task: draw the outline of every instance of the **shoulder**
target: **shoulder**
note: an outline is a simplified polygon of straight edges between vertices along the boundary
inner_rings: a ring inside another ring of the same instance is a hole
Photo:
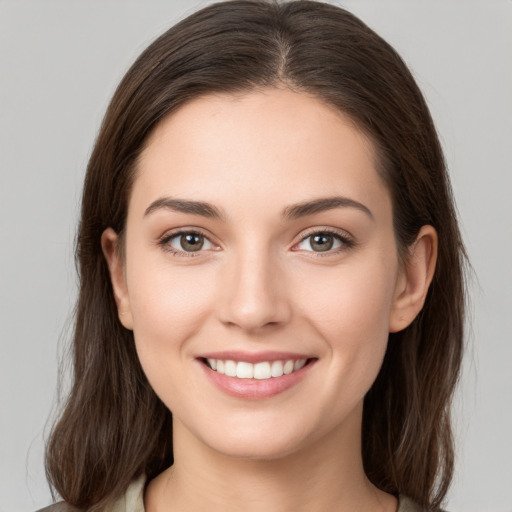
[[[35,512],[81,512],[76,507],[72,507],[72,506],[64,502],[58,502],[42,509],[40,509]]]
[[[397,502],[399,502],[397,512],[429,512],[431,511],[419,505],[415,502],[406,496],[400,495]],[[440,509],[436,509],[436,512],[446,512]]]
[[[397,512],[426,512],[423,507],[421,507],[411,499],[404,496],[400,495],[398,499],[398,507]]]
[[[124,494],[117,499],[112,505],[108,507],[108,512],[144,512],[144,506],[143,499],[146,477],[142,475],[131,483]],[[85,512],[64,502],[58,502],[35,512]]]

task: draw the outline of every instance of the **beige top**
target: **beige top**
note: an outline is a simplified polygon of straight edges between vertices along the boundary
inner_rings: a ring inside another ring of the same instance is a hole
[[[143,500],[145,477],[141,476],[140,478],[132,482],[123,496],[120,497],[107,512],[145,512]],[[426,512],[422,508],[406,497],[399,496],[399,503],[397,512]],[[71,512],[76,509],[68,507],[62,502],[40,510],[39,512]]]

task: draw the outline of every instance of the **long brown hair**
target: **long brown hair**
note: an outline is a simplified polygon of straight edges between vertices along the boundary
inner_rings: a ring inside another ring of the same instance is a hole
[[[391,335],[382,369],[365,399],[363,421],[363,459],[367,475],[376,486],[388,492],[406,494],[425,507],[437,508],[446,494],[452,476],[454,456],[450,416],[450,404],[462,357],[465,291],[464,278],[465,254],[458,227],[442,150],[426,102],[406,66],[394,49],[351,13],[335,6],[311,1],[274,2],[238,0],[210,5],[183,20],[155,40],[139,57],[122,80],[108,108],[86,172],[76,253],[80,284],[73,343],[74,383],[62,414],[47,445],[46,466],[49,483],[70,505],[98,512],[124,492],[131,480],[145,472],[149,480],[172,464],[171,414],[152,390],[140,366],[134,346],[133,333],[120,325],[100,238],[107,226],[123,234],[135,166],[149,134],[162,119],[189,101],[207,93],[248,91],[254,88],[284,86],[309,93],[349,115],[372,140],[379,156],[378,169],[392,195],[396,241],[403,255],[423,224],[433,225],[440,236],[437,268],[422,312],[407,329]]]

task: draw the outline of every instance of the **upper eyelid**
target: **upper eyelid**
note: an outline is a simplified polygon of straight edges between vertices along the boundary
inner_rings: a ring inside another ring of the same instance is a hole
[[[157,239],[157,245],[162,246],[168,245],[171,240],[182,235],[187,234],[195,234],[200,235],[207,239],[211,244],[218,247],[218,244],[211,240],[211,237],[204,233],[202,229],[198,228],[178,228],[178,229],[167,232]],[[164,249],[176,255],[185,255],[189,257],[199,256],[199,254],[206,251],[201,250],[197,251],[191,251],[189,252],[173,248],[171,249]]]
[[[302,234],[298,241],[301,241],[310,236],[314,234],[321,233],[327,233],[343,237],[352,239],[353,237],[350,233],[345,230],[337,228],[325,227],[315,227],[311,228],[307,228]],[[159,240],[169,239],[181,234],[186,234],[193,233],[202,235],[213,243],[209,235],[202,230],[202,228],[198,228],[192,227],[188,228],[178,228],[165,233],[159,237]]]
[[[180,235],[187,234],[196,234],[200,235],[209,240],[212,244],[217,245],[211,238],[211,236],[205,233],[202,229],[198,228],[179,228],[179,229],[168,231],[158,238],[159,242],[163,242],[168,241]]]
[[[336,248],[335,250],[319,251],[304,251],[307,253],[313,254],[317,257],[324,257],[335,256],[348,249],[357,245],[354,237],[345,231],[332,228],[317,229],[313,227],[312,231],[308,232],[302,236],[300,240],[294,244],[294,247],[313,235],[320,234],[327,234],[336,238],[342,243],[342,247]]]
[[[314,234],[321,233],[326,233],[338,236],[342,238],[347,238],[352,240],[354,238],[348,231],[341,229],[337,228],[323,227],[315,228],[310,228],[306,229],[304,233],[301,236],[300,241]]]
[[[181,229],[174,231],[169,232],[158,238],[160,243],[167,243],[171,240],[183,235],[190,234],[200,235],[206,239],[212,244],[217,245],[212,241],[210,236],[204,233],[203,231],[196,228],[191,229]]]

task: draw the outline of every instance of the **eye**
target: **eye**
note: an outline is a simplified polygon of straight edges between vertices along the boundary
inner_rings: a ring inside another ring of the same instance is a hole
[[[313,232],[304,237],[297,246],[298,250],[305,250],[311,252],[332,254],[344,249],[352,247],[355,244],[347,236],[330,230],[322,230]]]
[[[197,256],[193,253],[198,253],[204,250],[210,250],[216,248],[209,239],[201,233],[196,231],[179,231],[166,236],[159,242],[165,249],[178,256]]]

